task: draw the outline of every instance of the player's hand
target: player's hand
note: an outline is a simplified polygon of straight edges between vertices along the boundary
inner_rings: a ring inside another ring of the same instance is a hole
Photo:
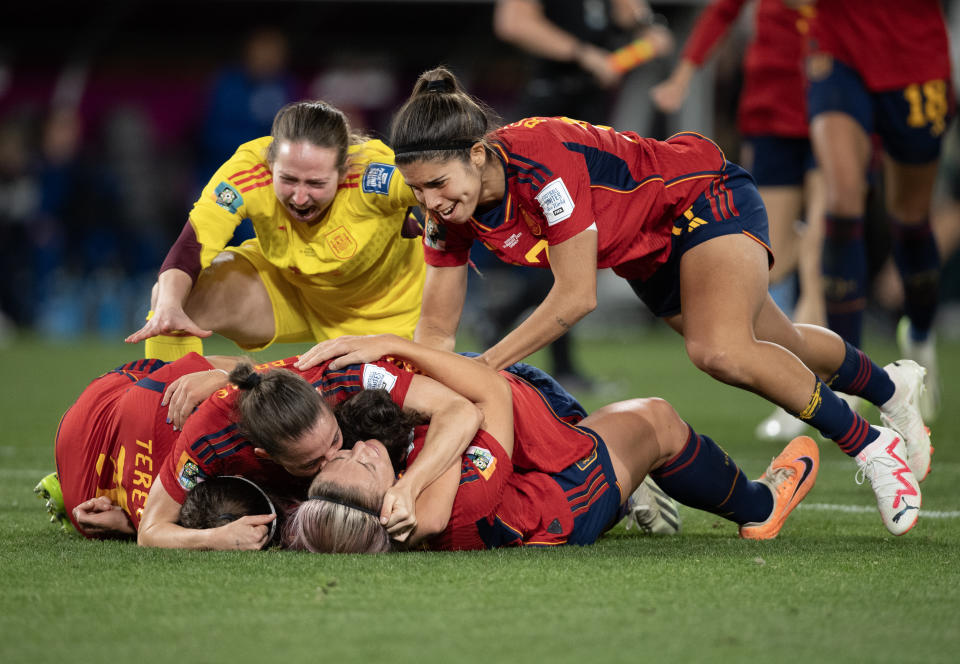
[[[592,75],[601,88],[611,88],[619,83],[622,75],[611,66],[609,59],[610,51],[585,43],[581,47],[576,60],[580,67]]]
[[[125,338],[126,343],[138,343],[146,339],[159,335],[179,332],[184,334],[205,338],[212,335],[212,331],[202,329],[195,324],[180,307],[174,307],[166,308],[158,307],[150,318],[141,329]]]
[[[385,495],[381,511],[381,524],[385,526],[391,538],[399,542],[404,542],[416,528],[417,524],[415,509],[415,498],[407,487],[401,482],[388,489]]]
[[[227,375],[219,370],[214,369],[183,375],[168,385],[165,391],[161,403],[161,407],[169,405],[167,422],[173,424],[174,430],[180,430],[189,416],[201,402],[228,384]]]
[[[329,368],[333,370],[353,364],[361,364],[375,361],[392,352],[394,335],[385,334],[366,336],[343,336],[321,342],[302,354],[294,365],[297,369],[304,370],[315,366],[332,359]]]
[[[661,111],[668,114],[674,113],[681,108],[688,94],[688,86],[672,77],[652,87],[650,91],[650,95],[656,107]]]
[[[129,518],[118,505],[114,505],[108,497],[100,496],[83,502],[73,509],[73,517],[77,524],[86,534],[97,537],[136,535]]]
[[[656,57],[662,57],[670,54],[674,51],[675,41],[672,33],[666,26],[655,24],[650,26],[643,31],[643,37],[648,40],[653,48]]]
[[[269,524],[276,519],[276,515],[252,515],[244,516],[230,523],[214,529],[216,535],[210,543],[213,550],[259,550],[267,543],[269,535]]]

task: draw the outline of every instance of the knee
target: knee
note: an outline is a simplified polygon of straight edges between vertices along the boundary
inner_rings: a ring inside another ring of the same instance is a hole
[[[686,345],[687,354],[696,367],[719,381],[729,384],[740,385],[745,383],[745,371],[742,353],[732,352],[729,348],[712,344],[688,341]]]
[[[680,453],[686,443],[688,432],[688,427],[670,403],[660,398],[646,398],[634,400],[635,410],[647,440],[655,440],[657,444],[657,457],[660,463]]]
[[[849,177],[838,177],[829,184],[826,199],[828,213],[840,217],[858,217],[864,214],[866,202],[867,186],[865,180],[857,175]]]

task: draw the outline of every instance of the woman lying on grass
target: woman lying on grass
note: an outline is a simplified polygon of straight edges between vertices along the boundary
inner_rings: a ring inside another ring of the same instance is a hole
[[[416,502],[415,526],[409,534],[393,539],[443,549],[473,549],[517,545],[590,544],[618,520],[628,497],[649,473],[666,494],[689,506],[713,512],[739,524],[741,537],[759,539],[775,538],[788,514],[806,495],[816,479],[819,461],[816,444],[805,436],[792,441],[757,481],[748,481],[734,462],[710,438],[696,434],[663,399],[635,399],[607,405],[574,425],[559,419],[535,388],[511,376],[499,374],[474,361],[390,335],[342,338],[320,343],[301,357],[300,368],[331,359],[329,367],[386,356],[405,359],[469,399],[486,398],[483,425],[464,455],[422,492]],[[380,501],[403,471],[395,446],[406,447],[406,441],[371,436],[337,452],[312,482],[308,499],[292,515],[285,538],[292,547],[318,552],[380,552],[392,548],[379,517]],[[415,460],[421,448],[422,429],[417,428],[407,462]]]

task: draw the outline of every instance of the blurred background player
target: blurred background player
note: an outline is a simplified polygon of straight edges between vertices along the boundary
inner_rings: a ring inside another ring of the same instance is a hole
[[[170,360],[203,348],[199,338],[218,332],[247,350],[258,350],[277,342],[315,341],[346,333],[391,332],[411,337],[419,315],[425,264],[418,240],[401,237],[401,227],[416,199],[394,168],[392,152],[381,142],[353,134],[344,114],[321,101],[289,103],[275,117],[271,135],[245,143],[211,178],[163,264],[151,298],[152,315],[144,326],[125,340],[132,344],[147,339],[146,356]],[[257,236],[236,247],[225,247],[244,218],[250,218]]]
[[[931,197],[938,168],[942,137],[954,113],[955,103],[951,83],[948,39],[940,3],[936,0],[905,3],[889,0],[866,3],[849,0],[818,1],[811,25],[808,61],[810,133],[815,155],[824,177],[826,196],[826,217],[823,262],[828,325],[853,345],[859,345],[867,293],[864,222],[868,167],[871,156],[871,134],[878,134],[882,143],[885,199],[893,241],[893,255],[903,281],[905,318],[897,331],[902,353],[918,361],[928,372],[922,407],[927,419],[935,414],[939,398],[933,325],[937,308],[940,260],[930,224]]]
[[[752,4],[754,13],[753,34],[743,60],[743,86],[738,105],[738,129],[743,139],[741,163],[755,179],[768,216],[770,239],[775,261],[770,271],[770,293],[782,310],[798,322],[824,325],[825,319],[820,272],[823,201],[822,181],[815,167],[808,132],[806,109],[806,83],[803,70],[805,43],[812,7],[791,8],[781,0],[714,0],[700,15],[671,76],[651,90],[652,100],[665,113],[676,113],[686,100],[694,76],[729,30],[747,4]],[[788,440],[800,434],[807,427],[780,407],[757,427],[758,438]],[[801,230],[797,222],[802,217],[807,221]]]
[[[494,31],[497,36],[528,54],[531,61],[530,73],[510,120],[534,116],[566,116],[597,124],[609,124],[616,90],[626,70],[611,57],[615,50],[636,39],[640,39],[648,60],[668,54],[674,45],[669,29],[652,23],[653,15],[645,0],[497,0],[494,11]],[[482,270],[500,283],[506,282],[509,286],[485,289],[493,292],[483,294],[490,325],[481,328],[481,345],[491,345],[504,336],[520,318],[544,298],[553,283],[548,273],[536,270],[521,270],[496,261],[479,252],[474,259]],[[549,347],[553,376],[567,388],[575,391],[591,389],[593,382],[576,366],[574,334],[568,334],[555,340]],[[635,57],[629,62],[632,67],[642,65],[644,59]]]

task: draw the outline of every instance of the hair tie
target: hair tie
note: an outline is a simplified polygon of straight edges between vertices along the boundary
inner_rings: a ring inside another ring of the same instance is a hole
[[[428,81],[425,90],[428,92],[437,92],[444,93],[453,91],[453,88],[449,81],[442,79]]]
[[[252,371],[243,381],[245,389],[253,389],[257,387],[262,381],[262,375],[256,371]]]
[[[375,517],[379,523],[380,513],[376,512],[353,503],[332,498],[326,497],[317,497],[312,499],[328,502],[339,505],[362,512]]]

